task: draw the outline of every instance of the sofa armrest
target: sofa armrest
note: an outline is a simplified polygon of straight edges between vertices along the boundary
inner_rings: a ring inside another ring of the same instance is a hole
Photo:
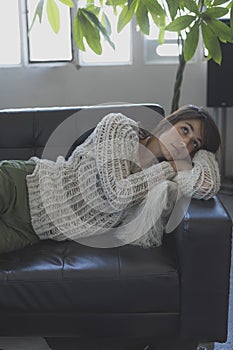
[[[180,334],[182,338],[193,338],[203,342],[213,341],[225,342],[227,337],[227,331],[230,271],[231,251],[232,220],[217,196],[208,201],[192,199],[190,206],[184,219],[177,229],[174,231],[180,270],[181,306]]]

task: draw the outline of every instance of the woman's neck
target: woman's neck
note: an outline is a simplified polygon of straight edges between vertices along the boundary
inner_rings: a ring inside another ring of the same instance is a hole
[[[150,151],[151,151],[156,158],[159,158],[163,156],[163,154],[162,154],[159,140],[156,136],[150,135],[152,136],[148,136],[145,140],[139,141]]]
[[[139,153],[139,157],[142,168],[150,166],[152,164],[158,163],[158,162],[162,161],[162,157],[159,140],[154,136],[148,136],[148,137],[139,141],[140,142]]]

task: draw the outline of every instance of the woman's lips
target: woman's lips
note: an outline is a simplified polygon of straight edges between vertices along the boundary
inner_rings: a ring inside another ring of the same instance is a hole
[[[178,148],[173,144],[171,144],[172,147],[179,156],[180,152]]]

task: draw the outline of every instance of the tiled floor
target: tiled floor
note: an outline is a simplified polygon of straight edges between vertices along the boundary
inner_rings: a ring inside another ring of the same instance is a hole
[[[29,337],[25,338],[21,337],[21,338],[17,337],[13,338],[9,337],[0,337],[0,350],[52,350],[48,345],[43,338],[37,338]],[[230,299],[229,320],[229,324],[228,337],[227,342],[222,344],[220,343],[210,344],[206,344],[206,348],[209,350],[213,349],[214,344],[214,350],[233,350],[233,267],[232,265],[231,278],[231,284]],[[232,218],[233,218],[233,195],[231,196],[220,194],[220,198],[223,202],[225,206]],[[108,350],[114,350],[117,348],[113,346],[108,348]],[[68,345],[63,349],[71,350]],[[99,350],[94,347],[93,346],[93,350]],[[77,350],[82,350],[81,348],[77,348]],[[150,347],[146,349],[150,350]],[[144,350],[143,348],[140,350]],[[232,263],[233,266],[233,260]]]

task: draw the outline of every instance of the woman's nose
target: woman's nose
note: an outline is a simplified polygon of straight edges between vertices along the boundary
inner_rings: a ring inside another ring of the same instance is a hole
[[[182,147],[186,147],[188,143],[187,141],[183,140],[180,141],[180,146]]]

